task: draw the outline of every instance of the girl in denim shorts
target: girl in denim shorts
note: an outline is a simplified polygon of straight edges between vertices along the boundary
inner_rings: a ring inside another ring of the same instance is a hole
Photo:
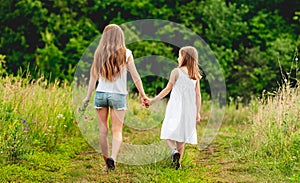
[[[127,80],[127,70],[129,71],[134,82],[140,94],[142,101],[148,100],[145,94],[140,77],[136,69],[132,53],[125,45],[124,35],[122,29],[117,25],[111,24],[105,27],[97,48],[94,54],[94,60],[90,72],[90,77],[87,95],[83,102],[85,104],[89,102],[92,93],[95,88],[96,83],[98,80],[94,102],[94,106],[97,112],[97,116],[99,121],[100,141],[100,146],[106,166],[105,169],[114,170],[116,165],[115,163],[122,141],[122,129],[126,108],[126,96],[128,93],[126,88]],[[112,156],[109,155],[108,134],[108,116],[110,110],[110,114],[112,123]]]

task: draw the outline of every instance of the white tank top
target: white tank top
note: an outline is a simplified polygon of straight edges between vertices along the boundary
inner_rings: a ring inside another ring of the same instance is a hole
[[[128,94],[127,89],[127,67],[120,72],[122,72],[120,76],[114,81],[110,81],[103,79],[105,78],[100,77],[99,80],[96,90],[96,91],[112,93],[116,93],[123,94],[127,95]],[[132,56],[132,54],[131,50],[127,49],[126,50],[126,62],[128,62],[128,59],[131,54]]]

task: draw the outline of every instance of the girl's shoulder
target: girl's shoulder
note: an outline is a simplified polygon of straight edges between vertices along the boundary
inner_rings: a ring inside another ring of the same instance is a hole
[[[126,48],[126,61],[128,61],[128,58],[132,55],[132,51],[130,49]]]
[[[175,83],[177,80],[179,76],[179,73],[178,68],[174,68],[171,72],[169,82],[171,82],[172,84],[176,84]]]
[[[128,54],[132,54],[132,51],[130,49],[126,48],[126,56]]]
[[[177,67],[175,68],[171,71],[171,75],[174,74],[178,75],[179,71],[179,68]]]

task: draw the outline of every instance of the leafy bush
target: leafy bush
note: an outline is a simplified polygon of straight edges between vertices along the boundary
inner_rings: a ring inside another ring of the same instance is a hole
[[[6,67],[5,63],[6,63],[5,59],[5,55],[1,55],[0,53],[0,76],[4,76],[2,75],[6,74]]]

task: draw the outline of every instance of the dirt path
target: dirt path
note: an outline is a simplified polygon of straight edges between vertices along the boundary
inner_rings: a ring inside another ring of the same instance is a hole
[[[138,166],[133,166],[122,164],[118,164],[117,169],[112,172],[106,172],[102,171],[104,165],[102,157],[93,151],[89,151],[78,154],[73,161],[72,170],[70,173],[69,171],[70,177],[66,182],[171,182],[169,181],[176,182],[259,182],[259,181],[254,172],[250,170],[248,164],[236,161],[234,158],[237,149],[234,146],[234,139],[238,131],[233,126],[222,126],[214,142],[209,147],[202,151],[199,151],[196,146],[186,145],[182,169],[177,171],[170,167],[170,161],[167,159],[157,163]]]

